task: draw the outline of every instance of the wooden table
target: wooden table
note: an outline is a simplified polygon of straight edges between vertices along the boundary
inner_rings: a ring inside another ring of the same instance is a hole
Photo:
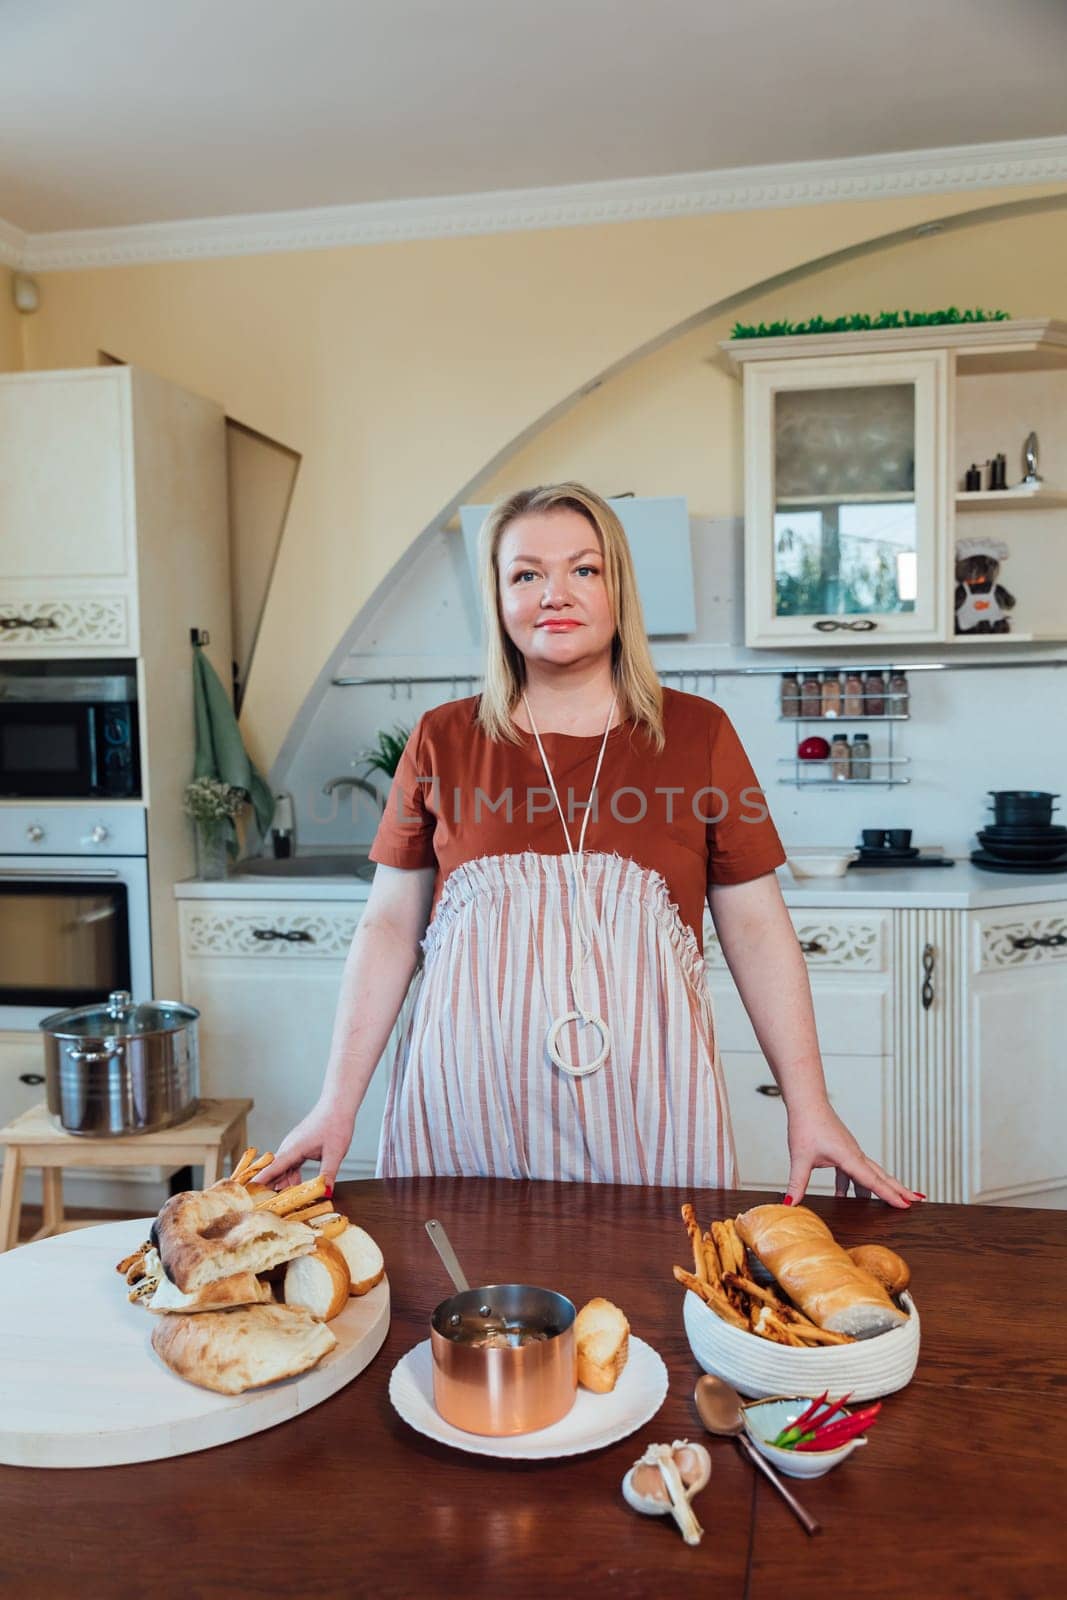
[[[690,1397],[697,1372],[681,1326],[681,1293],[670,1277],[671,1262],[686,1260],[680,1192],[626,1187],[420,1179],[343,1185],[338,1197],[385,1248],[393,1299],[393,1326],[378,1359],[348,1388],[303,1417],[241,1442],[177,1460],[86,1472],[0,1468],[0,1591],[7,1600],[83,1595],[224,1600],[239,1594],[449,1600],[453,1597],[706,1596],[712,1600],[906,1597],[940,1600],[1041,1600],[1064,1591],[1064,1441],[1067,1436],[1067,1212],[928,1204],[905,1215],[856,1201],[815,1200],[845,1245],[877,1239],[901,1250],[911,1261],[924,1336],[918,1372],[909,1388],[888,1400],[867,1448],[835,1473],[796,1488],[825,1531],[811,1540],[727,1441],[712,1439],[713,1479],[696,1504],[707,1534],[700,1548],[687,1549],[670,1519],[641,1519],[620,1500],[620,1478],[647,1442],[701,1436]],[[626,1308],[635,1331],[661,1351],[671,1375],[671,1389],[660,1415],[632,1437],[595,1455],[548,1463],[506,1463],[450,1451],[410,1431],[391,1409],[386,1388],[394,1361],[427,1335],[427,1314],[449,1288],[421,1226],[434,1214],[445,1222],[472,1281],[516,1278],[556,1285],[577,1301],[604,1292]],[[767,1195],[692,1195],[701,1218],[733,1212]]]
[[[205,1187],[220,1178],[227,1154],[233,1164],[247,1145],[247,1116],[254,1103],[251,1099],[217,1100],[203,1099],[190,1119],[157,1132],[104,1137],[71,1134],[54,1123],[43,1101],[0,1129],[0,1145],[7,1147],[0,1189],[0,1252],[13,1248],[18,1240],[23,1176],[28,1168],[42,1169],[43,1226],[31,1237],[37,1239],[87,1226],[87,1222],[69,1222],[64,1219],[62,1176],[65,1169],[158,1165],[166,1169],[195,1165],[203,1166]]]

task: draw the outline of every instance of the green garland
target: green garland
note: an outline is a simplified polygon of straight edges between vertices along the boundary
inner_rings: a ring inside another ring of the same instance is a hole
[[[915,327],[1007,321],[1011,314],[1001,310],[987,311],[979,308],[962,311],[952,306],[944,310],[929,312],[897,311],[881,312],[876,315],[860,313],[828,319],[821,316],[812,317],[806,322],[796,323],[786,320],[755,324],[735,323],[731,333],[733,339],[743,339],[841,333]]]

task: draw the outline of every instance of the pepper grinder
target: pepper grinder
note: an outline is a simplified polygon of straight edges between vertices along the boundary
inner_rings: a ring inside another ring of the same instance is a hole
[[[998,453],[991,462],[991,474],[990,489],[998,491],[1006,490],[1006,456],[1002,453]]]

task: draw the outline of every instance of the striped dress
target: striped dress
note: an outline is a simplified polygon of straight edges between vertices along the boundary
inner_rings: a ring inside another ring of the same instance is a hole
[[[785,856],[766,810],[749,825],[736,797],[760,792],[736,734],[719,708],[697,697],[665,691],[666,750],[655,754],[635,743],[627,724],[610,730],[582,863],[592,923],[592,952],[582,973],[581,1004],[607,1021],[611,1037],[607,1060],[591,1074],[576,1079],[551,1060],[546,1041],[553,1022],[578,1006],[570,982],[575,932],[574,872],[536,749],[490,742],[475,723],[476,700],[453,702],[423,716],[409,740],[370,856],[391,867],[436,867],[434,903],[391,1072],[377,1167],[378,1176],[465,1175],[702,1187],[730,1185],[735,1177],[734,1151],[700,939],[708,886],[748,880],[772,870]],[[587,802],[601,739],[545,734],[556,783],[578,807]],[[563,1058],[580,1067],[602,1048],[599,1030],[570,1022],[558,1038]],[[712,824],[688,794],[707,795],[710,783],[731,802]],[[669,795],[671,810],[630,826],[636,801]]]
[[[528,853],[476,859],[452,872],[423,943],[424,963],[390,1080],[378,1166],[379,1177],[428,1173],[712,1187],[734,1183],[735,1160],[703,960],[692,931],[682,923],[661,876],[617,855],[586,853],[585,876],[595,920],[594,955],[585,970],[584,998],[612,1029],[606,1064],[588,1077],[572,1078],[552,1062],[544,1042],[553,1019],[573,1008],[569,977],[572,956],[573,882],[569,858]],[[578,1065],[600,1046],[597,1033],[571,1024],[563,1031],[564,1054]]]

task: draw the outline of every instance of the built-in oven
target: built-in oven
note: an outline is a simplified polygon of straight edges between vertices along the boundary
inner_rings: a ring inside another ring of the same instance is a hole
[[[33,1029],[50,1012],[103,1000],[115,989],[129,990],[138,1002],[152,996],[150,924],[144,810],[139,806],[36,805],[0,805],[0,1030]]]
[[[135,663],[122,661],[100,662],[33,661],[4,663],[0,668],[0,798],[135,798],[141,793]]]

